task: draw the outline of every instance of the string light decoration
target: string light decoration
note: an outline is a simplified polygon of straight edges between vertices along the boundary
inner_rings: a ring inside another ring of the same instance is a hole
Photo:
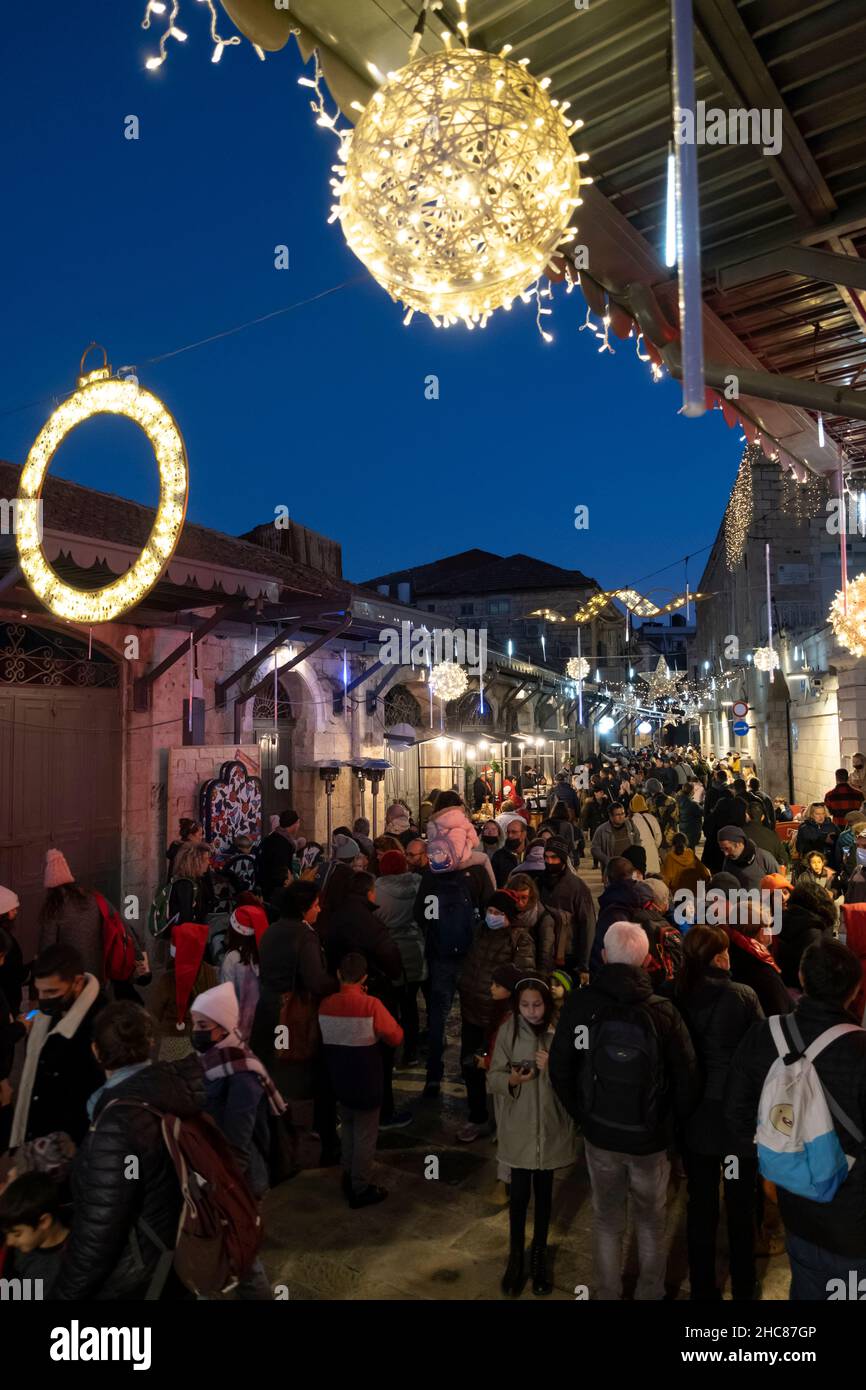
[[[335,166],[333,219],[340,219],[348,245],[388,294],[407,308],[404,324],[417,312],[428,315],[438,328],[463,322],[468,328],[484,327],[494,310],[536,297],[539,321],[544,311],[534,289],[555,251],[577,234],[569,224],[584,182],[579,165],[588,155],[576,155],[568,137],[584,123],[569,119],[566,106],[548,98],[549,77],[540,82],[526,70],[528,61],[510,62],[507,45],[498,56],[471,48],[451,48],[413,60],[388,78],[367,103],[353,131],[340,132],[340,166]]]
[[[830,607],[828,618],[838,641],[857,658],[866,657],[866,573],[861,573],[854,579],[848,582],[847,591],[838,591]]]
[[[535,617],[542,617],[552,622],[571,622],[582,624],[590,621],[608,607],[613,599],[619,600],[631,612],[641,617],[654,617],[661,616],[685,606],[687,602],[697,602],[712,596],[708,594],[687,592],[681,593],[664,606],[658,606],[631,587],[597,592],[571,619],[548,609],[535,610],[528,616]]]
[[[753,492],[752,465],[762,458],[762,450],[758,445],[750,444],[744,450],[725,514],[724,520],[726,563],[732,573],[743,561],[747,539],[753,516]]]
[[[646,686],[652,699],[656,700],[662,697],[675,695],[683,678],[676,671],[671,672],[664,657],[660,656],[655,670],[648,674],[640,674],[639,678]]]
[[[158,47],[158,53],[149,57],[144,66],[151,71],[158,69],[166,60],[169,39],[184,43],[189,36],[176,22],[180,14],[180,0],[169,0],[169,5],[162,0],[147,0],[145,12],[141,25],[142,29],[149,30],[154,17],[160,18],[168,13]],[[242,38],[236,35],[224,39],[217,30],[218,16],[214,0],[198,0],[204,3],[209,13],[211,39],[214,45],[211,56],[212,63],[218,63],[221,59],[225,48],[240,45]],[[265,61],[265,53],[257,43],[251,43],[252,47],[261,61]]]
[[[449,702],[462,696],[468,687],[468,679],[464,670],[456,662],[444,661],[431,668],[429,679],[429,687],[431,692],[444,702]]]
[[[828,489],[825,477],[809,472],[806,482],[800,483],[792,473],[784,472],[782,476],[782,508],[785,514],[798,521],[803,521],[824,513]]]
[[[583,680],[588,677],[590,670],[590,664],[586,657],[570,657],[566,664],[566,674],[571,678],[575,680]]]
[[[56,408],[33,443],[21,473],[18,492],[16,537],[21,570],[34,593],[50,611],[61,618],[88,624],[108,622],[136,605],[155,585],[176,548],[185,518],[188,494],[188,467],[184,441],[175,420],[161,401],[131,378],[113,378],[103,350],[103,367],[78,376],[78,389]],[[71,431],[97,414],[123,415],[139,426],[151,442],[159,469],[160,494],[154,526],[141,553],[130,569],[111,583],[92,591],[83,591],[63,582],[49,565],[42,546],[41,494],[47,472],[56,450]]]
[[[781,663],[779,653],[772,646],[765,646],[754,649],[753,660],[755,668],[763,672],[771,673],[780,668]]]

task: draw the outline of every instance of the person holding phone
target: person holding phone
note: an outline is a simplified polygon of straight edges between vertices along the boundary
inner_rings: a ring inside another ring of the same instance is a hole
[[[553,1001],[548,982],[530,974],[518,982],[512,998],[512,1022],[505,1021],[498,1032],[488,1078],[489,1090],[497,1097],[498,1159],[510,1167],[510,1253],[501,1285],[504,1294],[518,1297],[524,1285],[525,1232],[530,1196],[535,1192],[534,1227],[530,1258],[533,1294],[543,1296],[553,1291],[546,1268],[547,1246],[555,1169],[570,1166],[577,1156],[576,1128],[552,1087],[548,1071],[549,1050],[553,1037]]]

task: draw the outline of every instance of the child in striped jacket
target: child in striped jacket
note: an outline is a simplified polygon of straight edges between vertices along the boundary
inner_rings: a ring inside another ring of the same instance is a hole
[[[380,1042],[394,1049],[403,1042],[403,1030],[379,999],[366,993],[367,961],[361,953],[353,952],[343,957],[338,970],[341,992],[326,997],[320,1005],[319,1018],[325,1057],[339,1105],[344,1192],[353,1210],[381,1202],[387,1195],[387,1190],[370,1182],[378,1134],[380,1111],[383,1095],[383,1063]]]

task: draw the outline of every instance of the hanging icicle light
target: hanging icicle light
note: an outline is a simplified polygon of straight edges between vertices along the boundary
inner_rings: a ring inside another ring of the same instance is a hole
[[[672,145],[669,142],[667,162],[666,211],[665,234],[665,252],[664,259],[666,267],[673,268],[676,264],[676,160]]]
[[[577,234],[570,224],[585,178],[569,137],[583,122],[573,122],[547,95],[548,78],[539,83],[524,65],[476,49],[456,48],[416,59],[392,74],[373,95],[353,131],[341,132],[340,158],[345,165],[336,178],[333,216],[339,218],[348,244],[381,286],[407,307],[406,323],[415,311],[429,315],[436,326],[484,326],[491,313],[527,295],[544,272],[554,252]]]

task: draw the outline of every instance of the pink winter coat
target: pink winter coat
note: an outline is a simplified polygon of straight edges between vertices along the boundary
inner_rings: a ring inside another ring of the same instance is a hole
[[[491,867],[489,857],[478,847],[479,841],[477,832],[462,807],[446,807],[429,818],[427,826],[427,850],[431,865],[443,869],[465,868],[475,864],[483,865],[495,890],[495,876]]]

